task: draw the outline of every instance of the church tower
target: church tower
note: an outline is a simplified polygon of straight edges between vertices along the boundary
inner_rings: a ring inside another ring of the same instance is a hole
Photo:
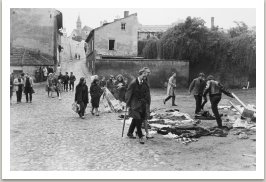
[[[76,23],[76,27],[78,31],[79,29],[81,32],[81,22],[80,17],[79,15]]]

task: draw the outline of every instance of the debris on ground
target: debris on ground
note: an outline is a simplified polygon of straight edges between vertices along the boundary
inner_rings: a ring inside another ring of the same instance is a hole
[[[238,136],[239,139],[248,139],[249,138],[247,134],[243,132],[241,132]]]
[[[198,115],[204,119],[198,119],[199,117],[191,118],[189,114],[180,112],[178,109],[153,109],[150,114],[151,118],[148,121],[148,127],[151,133],[157,133],[168,139],[174,139],[179,142],[186,145],[191,142],[198,141],[195,139],[204,136],[208,136],[225,137],[229,134],[237,135],[238,139],[248,139],[250,135],[254,135],[256,132],[256,125],[255,121],[256,115],[256,106],[249,104],[244,107],[241,105],[237,105],[231,104],[231,106],[226,106],[228,105],[218,107],[220,111],[224,126],[222,128],[216,127],[207,127],[199,126],[203,120],[216,120],[208,111],[203,111]],[[243,113],[246,112],[253,113],[247,117],[243,117]],[[126,123],[130,125],[132,118],[126,118]],[[124,118],[124,114],[119,116],[120,119]],[[144,126],[141,127],[144,128]]]

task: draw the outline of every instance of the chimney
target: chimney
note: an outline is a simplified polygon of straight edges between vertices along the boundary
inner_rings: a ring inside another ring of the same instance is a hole
[[[124,11],[124,18],[128,17],[129,15],[129,11]]]
[[[211,17],[211,29],[215,28],[214,27],[214,17]]]

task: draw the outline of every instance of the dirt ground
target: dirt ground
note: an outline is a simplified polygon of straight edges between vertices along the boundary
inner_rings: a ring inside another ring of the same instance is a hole
[[[255,162],[256,158],[244,156],[241,154],[256,155],[256,142],[250,139],[238,139],[236,135],[229,134],[227,137],[222,137],[208,136],[199,138],[199,141],[184,145],[172,139],[166,139],[162,135],[154,134],[155,139],[146,140],[144,145],[139,144],[138,140],[130,139],[126,137],[121,138],[122,121],[118,119],[118,113],[105,113],[101,112],[100,117],[92,116],[89,111],[91,106],[87,107],[86,119],[82,120],[71,109],[74,97],[74,92],[64,92],[62,101],[57,98],[48,98],[43,84],[35,87],[36,92],[33,96],[33,103],[25,103],[25,96],[23,95],[22,104],[15,104],[15,97],[11,106],[11,170],[33,171],[66,170],[94,170],[157,171],[252,171],[256,170]],[[194,108],[194,100],[193,96],[189,96],[185,90],[178,90],[176,100],[177,108],[182,112],[186,112],[193,116]],[[151,90],[152,102],[151,109],[172,108],[170,100],[165,106],[163,100],[166,90]],[[256,90],[232,90],[236,95],[246,103],[255,104]],[[215,126],[216,121],[203,121],[200,125]],[[224,96],[220,105],[227,105],[228,97]],[[125,126],[125,135],[128,129],[128,125]],[[206,109],[210,107],[208,102]],[[250,137],[254,138],[257,136],[253,135]]]

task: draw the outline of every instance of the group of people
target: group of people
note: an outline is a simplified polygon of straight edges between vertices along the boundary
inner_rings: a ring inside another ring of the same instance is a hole
[[[204,106],[207,102],[207,95],[209,92],[209,97],[211,105],[212,111],[216,119],[218,127],[222,129],[222,122],[221,117],[218,111],[218,105],[221,99],[223,93],[228,96],[232,98],[234,98],[234,96],[227,89],[226,90],[222,84],[215,80],[214,76],[210,75],[205,80],[205,75],[204,73],[200,73],[197,78],[194,79],[191,83],[189,87],[189,94],[193,93],[195,100],[196,104],[195,115],[199,114],[199,112],[203,110]],[[203,103],[202,99],[204,99]]]
[[[141,144],[144,144],[143,136],[141,128],[141,125],[144,121],[145,131],[147,128],[147,118],[149,118],[151,97],[148,83],[147,81],[150,74],[149,68],[144,68],[139,71],[139,76],[130,83],[127,89],[125,98],[127,106],[129,109],[129,116],[133,118],[128,131],[127,136],[130,138],[136,138],[133,134],[135,128],[137,128],[137,135]],[[214,76],[210,75],[205,79],[204,73],[200,73],[198,77],[193,80],[189,87],[189,93],[193,93],[196,103],[195,114],[198,114],[203,108],[207,101],[207,94],[209,94],[210,101],[211,103],[211,107],[216,119],[218,127],[221,128],[223,127],[221,118],[218,111],[218,104],[220,101],[223,93],[232,98],[234,98],[232,94],[224,88],[222,84],[215,80]],[[163,100],[164,103],[172,97],[172,105],[176,107],[175,100],[175,94],[174,89],[176,86],[175,77],[176,79],[176,73],[173,73],[168,82],[167,94],[168,94],[167,98]],[[146,132],[146,137],[149,138],[148,129]],[[204,102],[202,102],[202,98],[204,98]]]
[[[46,86],[48,94],[48,97],[53,97],[53,92],[56,92],[59,99],[61,100],[61,93],[64,91],[68,92],[68,85],[69,87],[69,91],[74,91],[74,87],[76,79],[75,75],[71,72],[69,77],[68,72],[65,73],[65,75],[62,75],[61,71],[58,76],[54,73],[49,73],[47,81],[47,86]]]
[[[12,100],[13,92],[16,92],[17,102],[17,104],[21,103],[22,98],[22,94],[23,92],[25,93],[26,103],[30,102],[31,104],[32,100],[32,94],[34,93],[33,84],[33,80],[31,76],[28,73],[24,74],[25,73],[14,75],[12,72],[10,75],[10,103],[13,103],[11,102]]]
[[[74,101],[79,107],[78,114],[80,118],[85,119],[85,116],[84,116],[87,105],[89,103],[89,99],[88,95],[90,92],[91,100],[91,104],[92,108],[91,113],[93,115],[99,116],[99,109],[98,111],[100,99],[106,87],[101,87],[99,77],[96,75],[95,75],[91,83],[90,88],[89,90],[87,84],[86,86],[86,81],[84,77],[81,77],[79,82],[77,86],[76,85],[75,97]]]
[[[54,70],[52,66],[43,66],[45,67],[40,66],[39,68],[35,70],[35,82],[39,82],[46,81],[48,76],[50,73],[54,73]]]
[[[121,102],[125,102],[125,95],[128,84],[127,82],[127,78],[125,77],[121,74],[120,74],[115,77],[116,76],[110,75],[110,76],[108,80],[105,80],[105,77],[102,77],[101,81],[100,79],[100,85],[101,87],[105,87],[113,94],[115,98]]]
[[[67,92],[70,91],[74,91],[74,87],[76,79],[75,74],[74,76],[73,72],[70,72],[70,75],[68,75],[68,71],[67,73],[66,71],[64,76],[60,71],[58,78],[59,79],[60,79],[63,84],[63,90]]]
[[[139,138],[139,143],[144,144],[143,134],[141,128],[142,123],[144,122],[145,130],[147,139],[152,137],[149,134],[147,121],[150,116],[150,109],[151,99],[150,88],[148,78],[151,73],[150,68],[144,67],[139,71],[139,75],[128,84],[126,79],[120,74],[115,77],[112,74],[108,80],[103,77],[101,80],[96,74],[91,83],[90,88],[86,85],[86,81],[84,77],[80,78],[79,82],[75,89],[75,102],[79,107],[78,114],[80,118],[84,119],[85,110],[89,101],[89,93],[91,97],[91,104],[92,108],[91,113],[93,115],[99,116],[99,109],[98,111],[101,96],[105,91],[105,89],[109,89],[116,99],[122,102],[125,102],[128,109],[128,116],[133,118],[127,133],[128,138],[136,138],[133,134],[136,127],[136,134]],[[217,122],[218,127],[222,129],[222,121],[218,111],[218,105],[221,99],[223,93],[232,98],[234,98],[230,92],[224,88],[222,84],[215,80],[214,76],[210,75],[206,78],[204,73],[199,73],[198,77],[192,81],[189,87],[189,93],[194,95],[196,105],[195,110],[196,115],[202,111],[207,101],[208,101],[207,96],[208,93],[212,110]],[[33,80],[29,74],[23,74],[15,76],[11,73],[10,78],[10,98],[11,100],[13,91],[16,91],[17,99],[17,103],[21,103],[22,93],[24,91],[26,98],[26,102],[32,102],[32,93],[34,93],[33,86]],[[68,91],[68,84],[69,86],[69,90],[74,90],[75,82],[76,79],[72,71],[68,77],[68,71],[63,76],[60,71],[59,76],[54,73],[49,73],[47,81],[48,98],[50,93],[56,92],[60,100],[62,91]],[[167,96],[163,101],[164,105],[172,97],[172,106],[176,106],[175,101],[176,73],[173,72],[168,82],[167,92]]]
[[[96,116],[100,115],[98,109],[101,95],[102,95],[107,87],[118,100],[125,102],[128,109],[128,116],[132,118],[132,120],[127,133],[128,138],[135,139],[137,135],[140,143],[144,145],[144,136],[148,139],[153,137],[149,136],[147,120],[150,118],[150,109],[151,99],[150,88],[148,78],[151,73],[150,68],[145,67],[140,70],[137,78],[133,79],[131,83],[127,84],[122,75],[119,75],[115,78],[112,74],[107,81],[103,77],[100,81],[97,75],[93,78],[89,91],[84,78],[81,78],[79,83],[76,88],[75,101],[80,107],[79,116],[84,119],[84,112],[89,101],[88,96],[90,92],[92,108],[91,113]],[[218,127],[222,129],[222,121],[218,111],[218,104],[220,101],[223,93],[232,98],[234,98],[232,94],[224,88],[222,84],[215,80],[214,76],[209,75],[206,79],[204,73],[200,73],[191,83],[189,87],[189,93],[194,95],[196,105],[195,114],[199,114],[203,109],[207,101],[207,94],[209,94],[210,101],[212,110],[217,122]],[[172,97],[172,106],[177,106],[175,103],[175,89],[177,85],[176,82],[176,73],[173,72],[168,82],[167,93],[167,97],[163,101],[164,105]],[[143,135],[141,128],[143,122],[146,134]],[[133,135],[134,131],[136,127],[136,136]]]

